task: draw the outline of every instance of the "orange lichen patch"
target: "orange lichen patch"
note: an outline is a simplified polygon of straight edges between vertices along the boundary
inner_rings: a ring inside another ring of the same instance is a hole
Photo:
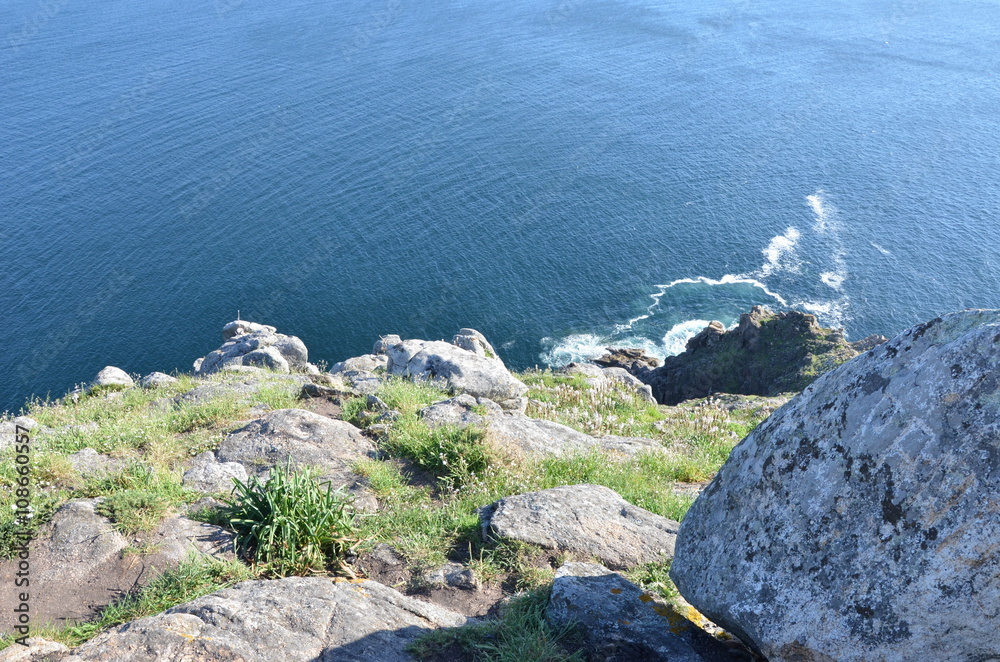
[[[617,595],[622,593],[622,589],[614,588],[613,588],[609,591],[613,594]]]

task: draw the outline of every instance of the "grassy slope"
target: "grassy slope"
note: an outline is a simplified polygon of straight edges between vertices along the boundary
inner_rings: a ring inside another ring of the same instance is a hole
[[[468,564],[484,582],[499,581],[529,592],[505,608],[499,621],[423,641],[419,653],[432,656],[443,646],[459,646],[470,656],[485,659],[576,660],[562,643],[566,635],[546,629],[538,607],[551,583],[552,569],[537,562],[543,551],[510,541],[484,543],[479,539],[476,509],[507,495],[567,484],[594,483],[612,488],[633,504],[680,521],[693,499],[674,483],[708,480],[726,458],[733,445],[769,414],[771,402],[731,412],[708,401],[665,408],[647,404],[621,386],[590,387],[580,378],[533,370],[518,376],[530,386],[528,415],[560,422],[586,433],[657,438],[664,450],[625,460],[598,453],[569,458],[536,460],[497,446],[482,431],[471,429],[427,429],[416,416],[419,408],[448,396],[435,388],[403,381],[387,381],[377,395],[403,415],[379,442],[385,459],[359,461],[355,469],[367,477],[381,504],[378,514],[356,518],[357,536],[370,546],[383,541],[396,547],[419,577],[421,572],[451,559]],[[25,410],[46,429],[33,437],[32,451],[34,526],[44,523],[60,504],[71,498],[105,496],[102,510],[126,533],[153,528],[165,514],[200,497],[180,485],[184,461],[201,452],[218,447],[226,433],[257,414],[249,410],[255,405],[270,409],[298,406],[296,386],[277,378],[251,397],[228,395],[205,402],[163,406],[165,400],[205,383],[182,375],[176,385],[152,391],[138,389],[84,397],[75,402],[31,402]],[[74,646],[112,625],[162,610],[237,581],[262,574],[261,568],[192,559],[121,603],[108,607],[96,622],[45,634]],[[0,555],[7,556],[12,548],[14,480],[9,448],[0,454]],[[66,456],[87,447],[126,461],[125,469],[102,479],[83,479],[73,469]],[[631,579],[669,598],[676,594],[666,575],[666,564],[653,564],[632,570]],[[363,397],[344,402],[344,418],[363,425],[373,419]],[[232,374],[213,378],[213,382],[243,381],[246,375]],[[409,466],[425,480],[418,481],[400,466]]]

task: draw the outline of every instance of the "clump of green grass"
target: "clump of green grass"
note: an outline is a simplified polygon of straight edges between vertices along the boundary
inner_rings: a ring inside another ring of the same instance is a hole
[[[624,573],[629,580],[648,591],[670,601],[680,597],[679,591],[669,576],[670,560],[648,563],[631,569]]]
[[[153,492],[137,490],[126,490],[117,492],[104,499],[98,504],[96,511],[112,520],[118,529],[128,536],[138,532],[153,530],[166,514],[169,506],[167,501]]]
[[[546,621],[545,612],[550,592],[550,588],[542,588],[514,597],[502,609],[497,619],[462,627],[434,630],[416,640],[408,650],[420,659],[430,658],[456,646],[479,662],[584,662],[579,643],[570,628],[552,628]]]
[[[651,404],[639,397],[631,388],[610,380],[596,386],[590,386],[581,375],[564,376],[547,371],[528,371],[517,376],[530,386],[528,415],[558,422],[588,434],[600,435],[607,434],[655,437],[660,434],[657,425],[664,417],[657,405]]]
[[[296,472],[287,466],[272,469],[266,483],[253,476],[246,483],[236,479],[234,497],[230,500],[223,516],[236,534],[236,545],[241,555],[251,560],[263,573],[273,576],[301,575],[326,572],[331,569],[346,570],[344,560],[347,554],[358,542],[350,496],[326,483],[319,483],[309,468]]]

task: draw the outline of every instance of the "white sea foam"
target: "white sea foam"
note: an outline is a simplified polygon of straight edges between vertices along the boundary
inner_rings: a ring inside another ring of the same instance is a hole
[[[874,242],[870,242],[870,245],[877,249],[880,252],[885,255],[891,255],[892,253],[888,250],[884,248],[880,245]]]
[[[761,252],[765,261],[756,269],[742,274],[726,274],[718,278],[701,276],[677,279],[665,284],[655,286],[645,311],[623,323],[615,324],[610,334],[573,334],[559,340],[543,339],[543,346],[548,347],[539,357],[548,365],[561,365],[574,360],[591,360],[604,354],[608,346],[627,346],[645,349],[649,354],[661,358],[683,352],[688,340],[702,330],[709,322],[702,319],[693,319],[676,324],[657,342],[634,333],[636,324],[656,316],[667,293],[673,288],[684,285],[702,285],[712,287],[743,285],[754,287],[782,308],[795,308],[815,314],[824,326],[843,328],[849,319],[850,299],[844,292],[844,286],[849,277],[845,247],[842,239],[843,229],[837,208],[827,200],[823,189],[805,197],[813,214],[810,237],[817,243],[807,240],[797,226],[788,226],[783,233],[772,237]],[[787,274],[801,274],[806,264],[819,270],[819,281],[839,294],[835,299],[791,300],[777,290],[782,283],[778,277]],[[811,257],[807,263],[800,254],[800,249]],[[815,256],[817,246],[824,255]],[[880,251],[889,252],[873,243]]]
[[[796,246],[801,236],[800,230],[793,226],[789,226],[784,234],[773,237],[766,248],[761,250],[765,258],[765,263],[754,274],[762,278],[766,278],[779,271],[798,271],[800,265],[795,253]]]
[[[583,361],[592,360],[606,354],[607,338],[596,334],[573,334],[557,340],[548,337],[541,339],[542,346],[550,348],[540,354],[540,359],[546,364],[552,366],[560,366],[575,361]]]
[[[819,279],[825,284],[834,289],[840,291],[842,287],[845,278],[845,274],[834,272],[822,272]]]
[[[662,340],[663,350],[664,355],[669,356],[677,355],[685,351],[686,347],[688,341],[708,326],[711,322],[707,320],[696,319],[680,323],[673,326],[664,336]]]

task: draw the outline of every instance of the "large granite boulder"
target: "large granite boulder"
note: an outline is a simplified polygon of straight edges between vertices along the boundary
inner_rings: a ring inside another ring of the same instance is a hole
[[[862,662],[901,660],[1000,660],[1000,639],[996,634],[1000,604],[1000,311],[963,311],[922,323],[818,379],[743,440],[685,517],[678,539],[671,574],[682,594],[705,615],[742,638],[772,662]]]
[[[276,659],[298,662],[325,660],[351,662],[413,662],[406,648],[417,636],[439,627],[455,627],[465,624],[466,618],[446,609],[405,596],[374,581],[291,577],[282,579],[247,581],[167,610],[161,614],[136,620],[109,630],[79,647],[63,662],[173,662],[177,660],[201,660],[217,662],[270,662]]]
[[[597,485],[584,484],[558,487],[545,490],[506,497],[480,510],[483,536],[512,539],[535,544],[547,549],[570,551],[584,557],[594,557],[612,568],[630,568],[641,564],[669,560],[673,554],[678,523],[630,504],[609,488]]]
[[[846,341],[841,330],[820,328],[815,316],[795,311],[775,313],[756,305],[750,313],[742,315],[737,327],[727,331],[721,323],[713,322],[697,335],[689,340],[683,353],[665,359],[662,366],[651,370],[648,365],[629,359],[619,362],[612,356],[602,357],[601,365],[616,365],[626,369],[651,387],[653,396],[660,404],[675,405],[684,400],[702,398],[717,393],[726,393],[771,396],[786,392],[798,392],[820,375],[858,354],[858,350]]]
[[[224,345],[195,362],[195,374],[206,375],[223,369],[244,366],[267,368],[281,373],[310,371],[307,348],[299,338],[278,333],[275,327],[238,320],[227,324],[223,329]]]
[[[671,662],[732,662],[749,659],[749,655],[726,647],[678,612],[675,607],[647,593],[621,576],[600,565],[589,563],[571,562],[565,564],[557,571],[546,615],[548,622],[557,629],[573,625],[582,635],[591,658],[612,662],[629,662],[641,660]]]
[[[403,340],[386,347],[388,373],[436,383],[456,394],[463,393],[492,400],[507,410],[524,411],[527,402],[524,396],[529,388],[511,374],[482,335],[472,329],[462,329],[455,339],[456,344],[441,341]]]

